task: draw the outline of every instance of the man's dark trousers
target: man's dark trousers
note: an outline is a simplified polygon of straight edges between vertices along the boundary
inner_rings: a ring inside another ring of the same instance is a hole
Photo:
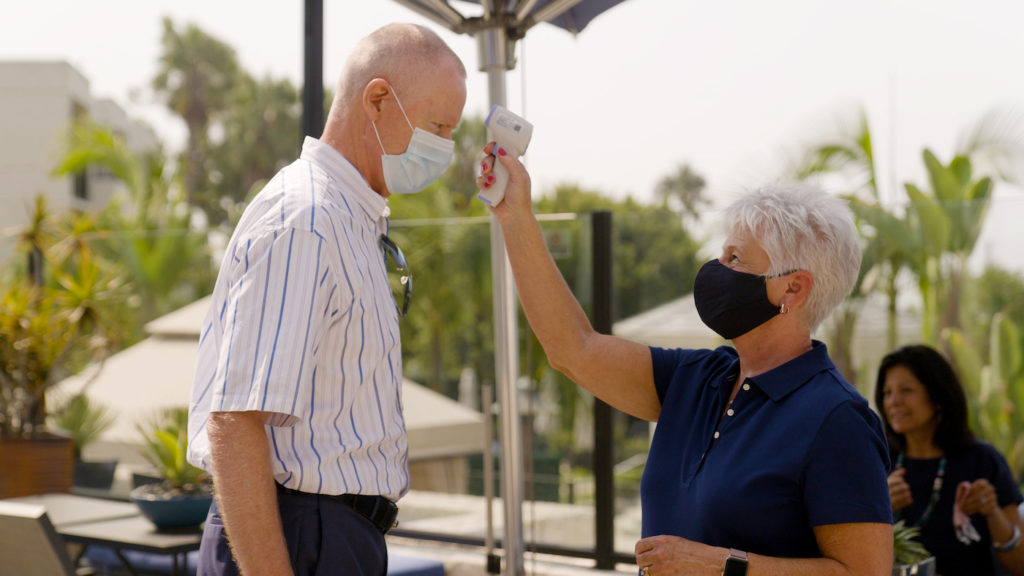
[[[387,569],[387,554],[384,536],[372,523],[349,506],[325,496],[287,491],[279,487],[277,495],[284,533],[295,576],[332,576],[342,574],[356,576],[385,576]],[[197,576],[237,576],[241,573],[232,558],[222,521],[214,501],[207,519],[200,549]]]

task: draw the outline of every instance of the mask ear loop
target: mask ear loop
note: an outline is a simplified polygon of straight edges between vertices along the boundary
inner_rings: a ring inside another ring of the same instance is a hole
[[[398,97],[397,98],[397,94],[392,85],[391,91],[399,107],[399,108],[406,120],[411,129],[414,129]]]
[[[411,129],[415,132],[415,129],[411,123],[397,95],[397,93],[391,85],[390,88],[391,92],[394,97],[399,108]],[[374,122],[371,119],[371,123],[383,154],[388,154],[384,148],[377,128]]]

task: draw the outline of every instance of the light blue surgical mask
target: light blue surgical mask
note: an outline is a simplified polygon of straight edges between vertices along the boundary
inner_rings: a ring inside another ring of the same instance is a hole
[[[397,155],[390,155],[385,152],[376,124],[371,121],[382,150],[382,168],[387,188],[393,194],[409,194],[421,191],[440,177],[448,168],[452,159],[455,145],[453,140],[447,139],[412,126],[393,88],[391,88],[398,106],[413,132],[412,136],[405,152]]]

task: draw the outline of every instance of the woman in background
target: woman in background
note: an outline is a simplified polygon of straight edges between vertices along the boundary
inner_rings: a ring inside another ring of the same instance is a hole
[[[968,424],[966,397],[957,375],[943,356],[929,346],[913,345],[893,351],[883,359],[878,372],[875,400],[881,411],[895,468],[888,478],[890,497],[895,518],[904,520],[907,525],[921,527],[920,541],[936,559],[937,573],[946,576],[985,576],[998,574],[997,563],[1016,576],[1024,575],[1024,548],[1021,544],[1022,522],[1017,508],[1023,498],[1005,459],[993,446],[975,438]]]

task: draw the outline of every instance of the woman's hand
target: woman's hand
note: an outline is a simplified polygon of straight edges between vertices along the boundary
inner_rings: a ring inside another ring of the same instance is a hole
[[[703,544],[675,536],[659,535],[640,540],[635,546],[636,561],[644,576],[706,575],[711,576],[720,576],[724,569],[725,560],[729,553],[727,549]]]
[[[976,514],[980,514],[987,516],[1000,512],[997,495],[994,487],[987,479],[981,478],[971,483],[966,497],[962,505],[962,509],[964,513],[969,515]]]
[[[484,149],[485,156],[481,163],[481,172],[477,179],[477,187],[482,190],[488,190],[495,182],[493,171],[494,163],[499,162],[508,170],[509,176],[503,201],[491,209],[500,220],[513,211],[518,212],[522,210],[530,213],[531,207],[531,183],[529,175],[522,163],[516,158],[497,146],[496,142],[489,142]]]
[[[904,478],[906,472],[906,468],[899,468],[890,474],[887,478],[892,510],[895,512],[912,504],[913,500],[909,485]]]

